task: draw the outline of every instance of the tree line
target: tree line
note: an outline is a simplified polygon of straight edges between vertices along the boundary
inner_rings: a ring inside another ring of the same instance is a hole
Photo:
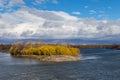
[[[9,50],[11,46],[10,44],[0,44],[0,51],[9,51]]]

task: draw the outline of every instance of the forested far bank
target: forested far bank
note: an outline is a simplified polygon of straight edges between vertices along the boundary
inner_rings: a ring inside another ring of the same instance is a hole
[[[70,47],[79,48],[102,48],[115,49],[120,49],[120,44],[88,44],[84,45],[82,44],[78,44],[64,43],[65,44],[56,43],[52,44],[54,43],[50,44],[43,42],[26,42],[26,45],[30,47],[31,45],[29,44],[35,44],[31,46],[36,47],[40,45],[46,45],[44,44],[51,45],[66,45]],[[11,49],[12,44],[0,44],[0,51],[9,51],[10,47]],[[16,42],[13,44],[18,43],[16,44],[21,44],[20,42]],[[25,43],[21,43],[23,44]]]
[[[0,44],[0,51],[9,51],[9,49],[10,49],[12,45],[8,44]]]

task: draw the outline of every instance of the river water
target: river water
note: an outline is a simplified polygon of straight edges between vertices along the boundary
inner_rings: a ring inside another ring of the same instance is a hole
[[[120,50],[101,49],[100,49],[81,49],[82,59],[82,60],[74,62],[63,62],[59,63],[53,62],[42,62],[38,60],[22,58],[15,58],[10,56],[10,55],[6,53],[0,52],[0,80],[120,80]]]

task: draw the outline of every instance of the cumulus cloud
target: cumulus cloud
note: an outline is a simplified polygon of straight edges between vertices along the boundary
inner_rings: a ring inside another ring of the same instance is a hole
[[[71,13],[73,14],[78,15],[82,14],[80,12],[76,11],[74,12]]]
[[[65,12],[59,11],[46,11],[34,9],[25,8],[11,13],[8,13],[0,14],[0,37],[3,38],[52,38],[52,39],[56,38],[60,39],[61,38],[83,38],[94,39],[111,38],[111,36],[119,35],[120,35],[120,20],[115,21],[105,20],[97,20],[93,18],[85,18],[87,19],[78,18],[74,16],[72,16]],[[116,37],[119,38],[118,36]]]
[[[13,4],[17,5],[16,4],[20,5],[24,5],[25,4],[23,0],[10,0],[10,3],[9,4],[15,5]]]
[[[61,11],[49,11],[39,10],[32,8],[33,9],[25,7],[25,3],[24,0],[9,0],[11,1],[5,0],[0,0],[0,10],[6,8],[9,10],[10,10],[12,6],[17,5],[24,6],[24,9],[22,6],[20,10],[19,10],[9,13],[0,14],[0,38],[53,38],[51,39],[56,38],[78,38],[101,39],[109,39],[114,37],[112,36],[116,36],[113,38],[119,38],[120,32],[119,33],[120,27],[120,20],[115,21],[105,20],[97,20],[93,18],[89,18],[83,19],[85,18],[79,18],[71,15],[65,12]],[[35,0],[31,3],[35,3],[33,4],[38,5],[51,1],[49,0]],[[95,14],[98,13],[94,10],[89,10],[90,14]],[[58,2],[58,0],[53,0],[50,2],[57,4]],[[81,13],[79,12],[72,12],[72,14],[78,15]],[[101,11],[101,14],[97,16],[101,17],[104,16]],[[85,6],[85,8],[88,8],[88,6]]]
[[[23,0],[0,0],[0,7],[2,8],[7,7],[11,7],[15,5],[24,5],[25,4]]]
[[[24,0],[0,0],[0,9],[5,8],[3,9],[7,8],[8,9],[12,7],[18,5],[16,6],[22,7],[27,6],[24,4],[26,4]],[[57,4],[58,2],[58,0],[29,0],[31,4],[32,3],[34,5],[40,5],[45,3],[50,2],[54,4]]]
[[[58,0],[35,0],[30,2],[35,5],[40,5],[45,3],[50,2],[54,4],[58,4]]]
[[[15,9],[22,7],[26,6],[25,5],[25,2],[22,0],[0,0],[0,12],[10,12],[14,11],[14,8],[17,8]]]
[[[55,4],[58,4],[58,0],[53,0],[51,1]]]
[[[2,8],[3,7],[5,3],[4,0],[0,0],[0,8]]]
[[[48,1],[49,0],[35,0],[31,2],[35,5],[39,5],[44,3]]]
[[[98,13],[94,10],[91,10],[90,9],[89,14],[95,14]]]

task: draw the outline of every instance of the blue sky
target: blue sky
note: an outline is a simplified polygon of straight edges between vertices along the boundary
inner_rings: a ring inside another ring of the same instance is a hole
[[[52,0],[54,1],[50,0],[23,0],[25,4],[24,6],[30,7],[31,8],[35,8],[41,10],[57,11],[63,11],[75,16],[82,18],[95,17],[93,18],[100,19],[107,19],[114,20],[119,19],[120,15],[118,14],[120,14],[120,10],[119,6],[120,0],[114,0],[116,1],[112,0],[69,0],[71,1],[65,0]],[[12,6],[9,8],[14,10],[19,9],[19,7],[23,6],[24,5],[16,4]],[[10,1],[8,0],[4,0],[4,3],[2,3],[6,6],[8,5]],[[4,9],[6,8],[2,9],[1,8],[0,12],[5,12],[9,10],[8,8]]]
[[[119,6],[120,0],[0,0],[0,38],[35,38],[39,38],[66,39],[72,38],[85,39],[108,40],[112,40],[120,39],[119,35],[120,35],[120,10]]]
[[[60,1],[56,4],[50,3],[46,3],[42,5],[32,6],[34,7],[45,10],[51,10],[60,11],[64,11],[70,14],[72,14],[72,12],[80,12],[80,15],[74,15],[76,16],[84,18],[89,17],[93,17],[97,19],[110,19],[114,20],[115,19],[119,19],[120,15],[119,16],[120,10],[119,6],[120,0],[114,0],[116,1],[110,0],[69,0],[71,1],[65,0],[58,0]],[[28,4],[30,3],[28,2],[27,2]]]
[[[97,19],[110,19],[114,20],[115,19],[119,19],[120,15],[119,16],[120,10],[119,6],[120,0],[114,0],[116,1],[110,0],[69,0],[71,1],[65,0],[59,0],[58,3],[55,4],[51,3],[47,2],[49,3],[45,3],[41,5],[30,5],[29,0],[26,0],[26,1],[28,5],[28,6],[33,7],[35,7],[39,9],[48,10],[60,11],[64,11],[68,13],[73,15],[72,12],[77,12],[81,13],[78,15],[74,15],[76,16],[84,18],[89,17],[93,17]]]

